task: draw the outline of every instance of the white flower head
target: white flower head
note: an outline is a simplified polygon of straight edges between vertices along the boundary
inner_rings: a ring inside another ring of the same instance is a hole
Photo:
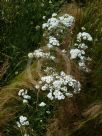
[[[28,95],[24,95],[23,98],[29,100],[27,99],[31,99],[31,96]]]
[[[75,18],[74,17],[67,14],[64,15],[60,17],[59,18],[60,22],[66,27],[70,27],[74,24],[75,20]]]
[[[33,57],[33,53],[28,53],[28,58],[32,59]]]
[[[42,102],[38,105],[41,107],[47,106],[46,105],[46,103]]]
[[[40,28],[40,26],[38,25],[34,28],[37,30],[41,29]]]
[[[17,124],[19,127],[22,126],[28,126],[29,125],[29,121],[28,121],[26,116],[20,116],[19,118],[19,122],[17,122]]]
[[[24,95],[24,91],[26,90],[22,89],[20,91],[19,89],[18,95],[20,96]]]
[[[46,19],[46,16],[43,16],[43,19]]]
[[[52,17],[56,17],[57,15],[57,13],[53,13],[52,16]]]
[[[50,48],[51,48],[55,46],[60,46],[59,42],[55,37],[51,36],[49,38],[49,43],[46,45]]]
[[[35,88],[38,89],[41,87],[38,85],[36,85]]]
[[[47,95],[47,97],[51,100],[55,99],[54,98],[52,94],[52,92],[49,92]]]
[[[23,103],[26,104],[28,103],[28,100],[24,99],[23,98]]]
[[[85,27],[81,27],[81,30],[84,31],[87,29]]]
[[[48,26],[47,22],[46,24],[45,22],[42,26],[43,29],[47,28]]]
[[[84,50],[82,50],[75,48],[76,49],[71,49],[70,51],[71,59],[76,59],[78,56],[80,58],[84,56],[81,56],[85,54]]]
[[[85,32],[79,32],[77,35],[77,41],[81,42],[81,40],[82,40],[91,41],[89,42],[93,41],[93,39],[91,35],[89,33]]]

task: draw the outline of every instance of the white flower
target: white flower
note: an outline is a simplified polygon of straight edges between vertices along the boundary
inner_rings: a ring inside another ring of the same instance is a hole
[[[38,25],[34,28],[37,30],[41,29],[40,28],[40,26]]]
[[[61,89],[63,92],[67,92],[67,87],[65,86],[63,87],[61,87]]]
[[[48,83],[48,84],[52,82],[53,81],[53,77],[51,76],[47,76],[46,83]]]
[[[41,80],[44,82],[48,83],[48,84],[52,82],[53,81],[53,77],[51,76],[44,76],[46,77],[41,77]]]
[[[26,104],[28,103],[28,100],[24,99],[23,98],[23,103]]]
[[[33,54],[35,58],[40,59],[40,58],[47,59],[54,60],[54,56],[51,56],[50,52],[46,52],[46,54],[42,49],[39,49],[35,50]]]
[[[21,124],[17,121],[16,123],[19,128],[21,127]]]
[[[42,49],[38,49],[36,50],[35,50],[33,54],[35,56],[33,57],[39,58],[43,56],[44,55]]]
[[[51,100],[55,99],[54,98],[52,95],[52,92],[49,92],[47,95],[47,97]]]
[[[54,56],[50,56],[50,57],[51,60],[55,60],[55,57]]]
[[[21,89],[18,93],[19,96],[21,96],[24,91],[24,89]]]
[[[43,122],[41,119],[40,122]]]
[[[71,49],[70,51],[71,59],[74,59],[78,57],[80,58],[81,56],[85,54],[86,53],[82,50],[75,48],[77,49]]]
[[[87,29],[85,27],[81,27],[81,30],[84,31]]]
[[[61,85],[61,81],[57,80],[56,79],[53,83],[54,88],[60,89]]]
[[[65,97],[63,94],[63,92],[62,94],[59,90],[55,90],[53,94],[55,97],[55,99],[61,100],[66,98]]]
[[[46,103],[42,102],[38,105],[41,107],[47,106],[46,105]]]
[[[31,95],[30,97],[27,93],[29,92],[27,90],[21,89],[18,93],[18,95],[22,97],[23,99],[23,103],[28,103],[28,100],[31,99]]]
[[[21,89],[18,93],[19,96],[23,96],[23,95],[27,94],[27,90]]]
[[[43,81],[41,83],[46,81],[46,77],[41,77],[41,81]]]
[[[64,49],[63,48],[62,53],[65,53],[68,52]]]
[[[53,17],[57,16],[57,13],[53,13],[52,16]]]
[[[63,30],[67,27],[71,27],[74,23],[75,21],[74,17],[67,14],[64,15],[59,17],[60,18],[55,17],[58,15],[55,13],[53,13],[51,18],[50,19],[49,18],[47,22],[42,25],[43,30],[44,29],[48,29],[46,30],[50,31],[54,30],[58,28],[58,29],[62,29],[60,30],[62,34]]]
[[[27,117],[23,116],[20,116],[19,118],[19,122],[22,126],[26,125],[27,127],[29,124],[29,120],[28,122]]]
[[[86,66],[84,61],[80,61],[82,62],[79,62],[79,68],[84,71],[86,72],[90,72],[90,69],[86,67],[88,66]]]
[[[15,75],[18,75],[19,72],[17,71],[16,70]]]
[[[31,99],[31,96],[27,95],[24,95],[23,98],[26,99]]]
[[[42,26],[43,29],[47,28],[48,26],[47,22],[46,24],[45,22]]]
[[[59,24],[59,20],[53,17],[47,20],[49,21],[47,22],[48,26],[48,30],[55,29],[57,28]]]
[[[64,77],[65,75],[66,74],[62,71],[61,70],[60,75]]]
[[[68,86],[72,87],[73,89],[73,91],[78,92],[80,91],[81,87],[80,82],[74,79],[71,75],[66,75],[63,71],[61,72],[60,73],[60,74],[54,72],[54,73],[48,76],[45,76],[41,78],[42,84],[41,82],[42,90],[48,90],[46,91],[50,90],[50,91],[47,95],[47,97],[51,100],[55,99],[62,100],[60,99],[65,99],[65,93],[67,97],[68,93],[67,95],[68,91]]]
[[[74,17],[67,14],[64,15],[60,17],[59,18],[60,22],[66,27],[71,27],[75,21]]]
[[[53,45],[52,45],[48,43],[48,45],[47,43],[48,48],[53,48]]]
[[[42,26],[43,30],[44,29],[48,28],[48,30],[56,29],[57,28],[59,24],[59,20],[53,17],[49,19],[48,20],[46,24],[45,22]]]
[[[43,91],[47,90],[47,86],[43,85],[45,86],[41,86],[43,87],[41,88]]]
[[[84,50],[85,50],[89,47],[88,46],[84,44],[86,43],[80,43],[78,46],[78,48],[80,48]]]
[[[43,71],[48,72],[55,70],[51,67],[45,67],[47,68]]]
[[[85,63],[83,62],[79,62],[79,67],[86,67]]]
[[[28,53],[28,58],[32,59],[33,57],[33,53]]]
[[[46,111],[47,114],[50,114],[50,111]]]
[[[23,116],[21,116],[19,117],[20,123],[24,123],[23,122],[27,121],[27,117]]]
[[[41,87],[38,85],[36,85],[35,88],[38,89]]]
[[[43,16],[43,19],[46,19],[46,16]]]
[[[51,36],[49,38],[49,43],[46,45],[50,48],[51,48],[55,46],[60,46],[59,42],[55,37]]]
[[[94,39],[92,37],[89,33],[85,32],[79,32],[77,35],[77,39],[80,43],[82,39],[83,40],[92,41]]]
[[[74,49],[71,49],[70,51],[71,59],[79,58],[79,63],[78,61],[79,67],[80,69],[86,72],[90,72],[90,69],[88,69],[85,63],[86,61],[90,61],[91,60],[87,58],[90,58],[85,56],[85,50],[89,47],[83,42],[86,41],[90,41],[90,43],[93,39],[91,35],[89,33],[85,32],[79,32],[77,35],[77,42],[78,42],[80,43],[75,43],[74,46],[78,48]],[[82,27],[81,29],[84,31],[86,29]]]
[[[73,94],[71,93],[66,93],[66,96],[70,97],[68,98],[73,97]]]

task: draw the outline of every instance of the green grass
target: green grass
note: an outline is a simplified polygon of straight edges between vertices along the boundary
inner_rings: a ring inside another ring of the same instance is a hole
[[[41,18],[44,16],[46,16],[46,20],[54,11],[58,10],[58,9],[62,2],[53,0],[53,4],[49,4],[49,1],[45,0],[29,0],[31,1],[26,0],[25,2],[22,0],[11,0],[7,2],[3,0],[1,0],[1,4],[0,15],[1,16],[0,21],[1,30],[0,43],[0,64],[3,65],[4,65],[7,59],[9,60],[9,68],[5,71],[7,71],[3,76],[1,80],[0,86],[2,86],[15,77],[15,72],[18,71],[19,73],[26,67],[27,61],[27,54],[35,49],[40,46],[39,44],[42,38],[42,28],[41,30],[42,23],[45,21]],[[40,30],[36,30],[36,26],[40,26]]]

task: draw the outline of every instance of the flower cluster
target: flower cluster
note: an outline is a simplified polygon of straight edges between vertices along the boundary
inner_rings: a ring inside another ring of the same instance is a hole
[[[82,50],[75,48],[76,49],[72,49],[70,50],[71,58],[72,59],[76,59],[77,57],[81,59],[84,59],[84,56],[83,55],[85,54],[84,50]]]
[[[45,22],[42,26],[43,29],[48,29],[50,31],[54,29],[57,29],[61,27],[62,26],[67,27],[71,27],[75,21],[74,17],[70,15],[66,14],[62,16],[61,16],[58,18],[56,13],[53,13],[51,18],[49,19],[48,20],[46,24]]]
[[[46,24],[45,22],[42,26],[43,30],[44,29],[48,28],[48,30],[55,29],[57,28],[59,24],[59,20],[53,17],[49,19],[48,20]]]
[[[66,14],[64,15],[60,17],[59,16],[60,23],[61,23],[66,27],[71,27],[75,21],[74,17],[70,15]]]
[[[49,43],[46,45],[50,48],[51,48],[55,46],[60,46],[59,42],[55,37],[51,36],[49,38]]]
[[[48,30],[48,33],[49,36],[48,39],[47,47],[49,48],[58,47],[60,46],[60,42],[53,36],[51,36],[51,33],[49,33],[50,32],[52,32],[52,30],[60,30],[57,32],[63,33],[63,31],[66,27],[70,27],[69,28],[73,25],[75,21],[74,17],[67,14],[62,15],[64,16],[57,17],[57,14],[55,13],[53,13],[51,18],[49,19],[48,20],[46,24],[45,22],[42,26],[42,28]],[[35,50],[34,53],[28,53],[28,56],[31,60],[33,57],[38,58],[45,58],[53,60],[55,59],[55,57],[50,55],[50,53],[44,53],[42,49],[37,49],[39,50]],[[58,33],[57,34],[58,36]]]
[[[20,120],[16,122],[18,127],[24,126],[28,126],[29,125],[29,121],[28,121],[27,117],[23,116],[20,116],[19,119]]]
[[[30,97],[27,93],[29,92],[27,90],[21,89],[20,91],[19,89],[18,95],[23,98],[23,103],[28,103],[28,100],[31,99],[31,95]]]
[[[93,40],[92,36],[88,33],[86,32],[79,32],[77,35],[77,43],[74,44],[74,49],[73,47],[70,51],[70,55],[71,57],[69,58],[73,59],[77,59],[78,57],[78,64],[80,69],[86,72],[90,72],[90,70],[91,69],[87,68],[86,63],[86,61],[90,61],[91,59],[88,57],[86,57],[85,50],[89,48],[88,47],[85,42],[92,42]],[[83,26],[82,28],[82,31],[86,30]]]
[[[85,32],[79,32],[77,35],[77,40],[78,42],[82,42],[82,40],[92,41],[93,39],[91,35],[89,33]]]
[[[46,69],[44,69],[44,71],[47,75],[55,72],[55,69],[51,67],[46,67]]]
[[[28,57],[30,58],[34,58],[34,57],[38,59],[42,58],[43,59],[47,59],[54,60],[56,58],[49,53],[51,52],[47,52],[45,53],[42,49],[38,49],[33,52],[35,53],[28,53]]]
[[[53,74],[41,77],[41,81],[39,81],[41,88],[41,90],[46,91],[46,90],[50,92],[47,95],[47,97],[51,100],[55,99],[60,100],[65,99],[65,96],[72,97],[74,93],[76,93],[80,92],[81,88],[80,82],[76,80],[70,75],[65,74],[62,70],[62,72],[59,73],[61,74],[55,73],[53,73]]]

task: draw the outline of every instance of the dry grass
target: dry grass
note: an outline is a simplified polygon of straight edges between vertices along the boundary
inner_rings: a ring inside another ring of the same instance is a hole
[[[64,7],[62,7],[60,12],[59,15],[62,15],[67,13],[75,17],[76,21],[76,23],[78,23],[79,24],[81,20],[81,19],[83,16],[83,11],[81,7],[77,7],[79,6],[74,2],[70,4],[66,4],[62,6]]]
[[[75,126],[75,124],[79,118],[80,120],[82,116],[81,115],[80,110],[78,106],[78,104],[77,104],[75,99],[67,99],[65,100],[61,103],[58,105],[57,106],[58,108],[56,113],[53,119],[49,121],[48,129],[46,130],[48,130],[46,136],[68,136],[70,130],[74,128]]]
[[[19,75],[18,76],[14,81],[11,81],[13,82],[9,85],[1,88],[0,93],[0,127],[3,127],[3,125],[6,125],[9,120],[13,119],[13,117],[15,114],[16,113],[21,109],[19,109],[19,105],[16,105],[16,102],[19,101],[17,94],[20,89],[25,88],[30,89],[34,86],[36,79],[37,77],[38,79],[38,75],[36,71],[34,71],[34,67],[36,67],[32,65],[31,67],[30,65],[31,72],[30,70],[31,77],[31,79],[28,75],[29,70],[28,68]],[[32,79],[32,77],[33,77],[35,78]]]
[[[1,81],[3,77],[6,73],[10,66],[9,58],[7,57],[6,57],[3,64],[0,66],[0,79]]]
[[[83,113],[83,116],[87,117],[91,117],[94,116],[99,113],[102,113],[102,103],[94,103],[96,104],[92,104],[86,109],[85,110]]]

